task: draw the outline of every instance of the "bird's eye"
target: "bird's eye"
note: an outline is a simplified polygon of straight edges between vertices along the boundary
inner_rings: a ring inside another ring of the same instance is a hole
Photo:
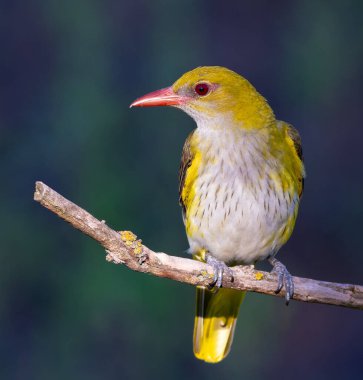
[[[200,96],[204,96],[208,94],[210,90],[210,85],[206,83],[198,83],[195,87],[194,89],[196,93]]]

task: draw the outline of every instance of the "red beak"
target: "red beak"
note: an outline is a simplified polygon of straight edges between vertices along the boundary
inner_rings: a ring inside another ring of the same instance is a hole
[[[173,91],[172,87],[168,87],[163,89],[152,92],[141,97],[135,100],[129,107],[141,107],[162,106],[174,106],[183,104],[188,98],[181,96],[177,94]]]

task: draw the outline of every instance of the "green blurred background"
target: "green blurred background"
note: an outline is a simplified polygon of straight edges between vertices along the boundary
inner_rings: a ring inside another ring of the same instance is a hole
[[[202,379],[206,378],[281,379],[361,379],[363,350],[363,312],[335,307],[294,302],[286,309],[282,299],[253,294],[248,294],[241,312],[232,351],[226,361],[214,366],[195,360],[192,353],[192,334],[194,311],[194,289],[186,285],[133,272],[106,262],[103,250],[93,241],[72,228],[32,200],[35,180],[41,180],[117,229],[131,229],[152,249],[180,255],[188,248],[177,198],[177,172],[183,142],[195,124],[187,116],[173,109],[128,109],[129,103],[144,93],[169,85],[185,71],[201,65],[220,65],[228,67],[246,76],[268,100],[279,118],[290,122],[301,131],[308,177],[296,229],[291,240],[278,255],[294,275],[338,282],[362,283],[363,171],[362,145],[363,133],[363,1],[176,1],[118,0],[10,1],[0,0],[0,145],[2,184],[1,189],[0,324],[0,379]]]

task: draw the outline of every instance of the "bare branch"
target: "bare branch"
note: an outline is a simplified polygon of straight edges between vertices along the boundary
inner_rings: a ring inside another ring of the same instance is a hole
[[[164,253],[157,253],[142,244],[140,240],[132,233],[128,231],[117,232],[107,226],[105,222],[97,219],[81,208],[63,197],[42,182],[36,182],[36,187],[34,195],[34,199],[72,225],[101,244],[107,252],[106,260],[119,264],[124,264],[133,270],[171,279],[188,284],[208,286],[213,278],[213,271],[211,267],[204,263],[190,259],[171,256]],[[306,302],[312,302],[343,306],[358,309],[363,309],[363,286],[326,282],[303,278],[294,277],[295,291],[293,299]],[[256,292],[278,296],[284,296],[284,290],[275,295],[277,282],[274,274],[254,270],[250,267],[233,267],[234,279],[233,283],[226,278],[223,281],[223,287]]]

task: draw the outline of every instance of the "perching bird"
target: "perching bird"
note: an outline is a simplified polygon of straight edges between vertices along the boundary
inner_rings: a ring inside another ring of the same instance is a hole
[[[276,119],[272,110],[266,101],[245,78],[226,68],[216,67],[199,67],[185,74],[170,87],[150,93],[134,101],[130,106],[172,106],[183,110],[195,120],[197,127],[188,137],[184,145],[179,173],[179,197],[191,253],[194,258],[205,261],[213,267],[215,275],[213,284],[216,289],[221,286],[223,274],[231,276],[229,266],[253,264],[258,261],[268,259],[278,276],[277,293],[285,286],[287,303],[294,292],[292,277],[284,265],[275,259],[276,253],[289,238],[294,228],[305,177],[300,136],[292,126]],[[205,362],[216,363],[225,358],[231,347],[237,315],[245,292],[222,288],[217,291],[197,287],[197,305],[194,330],[194,355]]]

